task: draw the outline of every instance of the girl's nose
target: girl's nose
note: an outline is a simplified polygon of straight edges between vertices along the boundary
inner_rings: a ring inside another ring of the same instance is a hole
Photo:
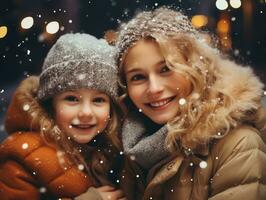
[[[92,107],[89,102],[83,102],[80,107],[78,115],[80,118],[91,118],[93,115],[93,111]]]
[[[163,90],[163,86],[161,81],[155,76],[150,76],[149,79],[148,93],[151,95],[155,95],[161,93]]]

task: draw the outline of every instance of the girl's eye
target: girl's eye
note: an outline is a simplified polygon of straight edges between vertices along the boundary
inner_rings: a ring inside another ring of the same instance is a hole
[[[106,102],[106,99],[102,97],[97,97],[93,99],[93,102],[98,103],[102,103]]]
[[[137,81],[141,80],[145,78],[144,76],[140,74],[135,74],[137,75],[132,76],[130,80],[133,81]]]
[[[170,69],[166,66],[165,66],[161,69],[161,73],[164,73],[170,71]]]
[[[70,102],[77,102],[78,100],[78,98],[74,96],[70,95],[68,96],[67,96],[63,99]]]

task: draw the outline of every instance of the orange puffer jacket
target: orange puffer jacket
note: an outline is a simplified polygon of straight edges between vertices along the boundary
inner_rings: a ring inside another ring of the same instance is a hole
[[[2,200],[15,199],[31,199],[29,200],[40,199],[41,193],[56,197],[75,197],[85,192],[91,184],[90,179],[81,171],[71,164],[71,162],[65,162],[64,169],[60,164],[56,153],[56,149],[46,145],[38,133],[30,132],[18,132],[9,137],[0,147],[0,158],[1,162],[0,167],[0,195]],[[32,171],[31,175],[27,172]]]
[[[64,163],[63,167],[57,156],[57,151],[55,147],[47,144],[40,135],[38,124],[32,124],[32,118],[34,117],[27,112],[28,105],[36,107],[36,101],[34,97],[36,92],[36,85],[38,85],[38,79],[33,77],[24,81],[16,91],[7,112],[6,119],[6,130],[10,135],[0,146],[0,200],[37,200],[45,198],[49,199],[58,198],[69,198],[77,196],[87,191],[87,190],[92,184],[91,180],[84,172],[79,170],[66,156],[62,158]]]

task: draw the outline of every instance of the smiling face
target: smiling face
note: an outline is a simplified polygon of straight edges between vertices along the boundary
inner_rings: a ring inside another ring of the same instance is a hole
[[[95,90],[87,89],[79,89],[77,90],[64,92],[57,95],[53,98],[53,104],[55,112],[55,121],[64,134],[65,133],[73,140],[78,143],[87,143],[91,141],[95,136],[103,131],[107,126],[109,120],[110,114],[110,99],[106,94],[99,92]]]
[[[167,67],[163,56],[158,45],[154,40],[142,39],[137,42],[128,52],[124,61],[124,72],[127,84],[128,95],[139,110],[140,108],[144,114],[157,124],[164,124],[178,115],[180,107],[180,99],[185,98],[189,95],[192,89],[191,82],[184,76],[176,72],[171,70]],[[184,63],[184,59],[180,55],[180,63]]]

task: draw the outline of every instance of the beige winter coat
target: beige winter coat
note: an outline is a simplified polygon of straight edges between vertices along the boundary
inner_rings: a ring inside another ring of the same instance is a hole
[[[210,150],[206,149],[197,155],[191,155],[186,157],[182,155],[178,155],[171,161],[164,164],[159,162],[160,170],[154,173],[152,168],[148,177],[152,177],[145,191],[144,199],[190,200],[203,200],[207,199],[214,200],[261,200],[266,199],[266,148],[265,144],[260,138],[258,130],[250,126],[241,126],[231,132],[224,138],[216,141],[210,148]]]

